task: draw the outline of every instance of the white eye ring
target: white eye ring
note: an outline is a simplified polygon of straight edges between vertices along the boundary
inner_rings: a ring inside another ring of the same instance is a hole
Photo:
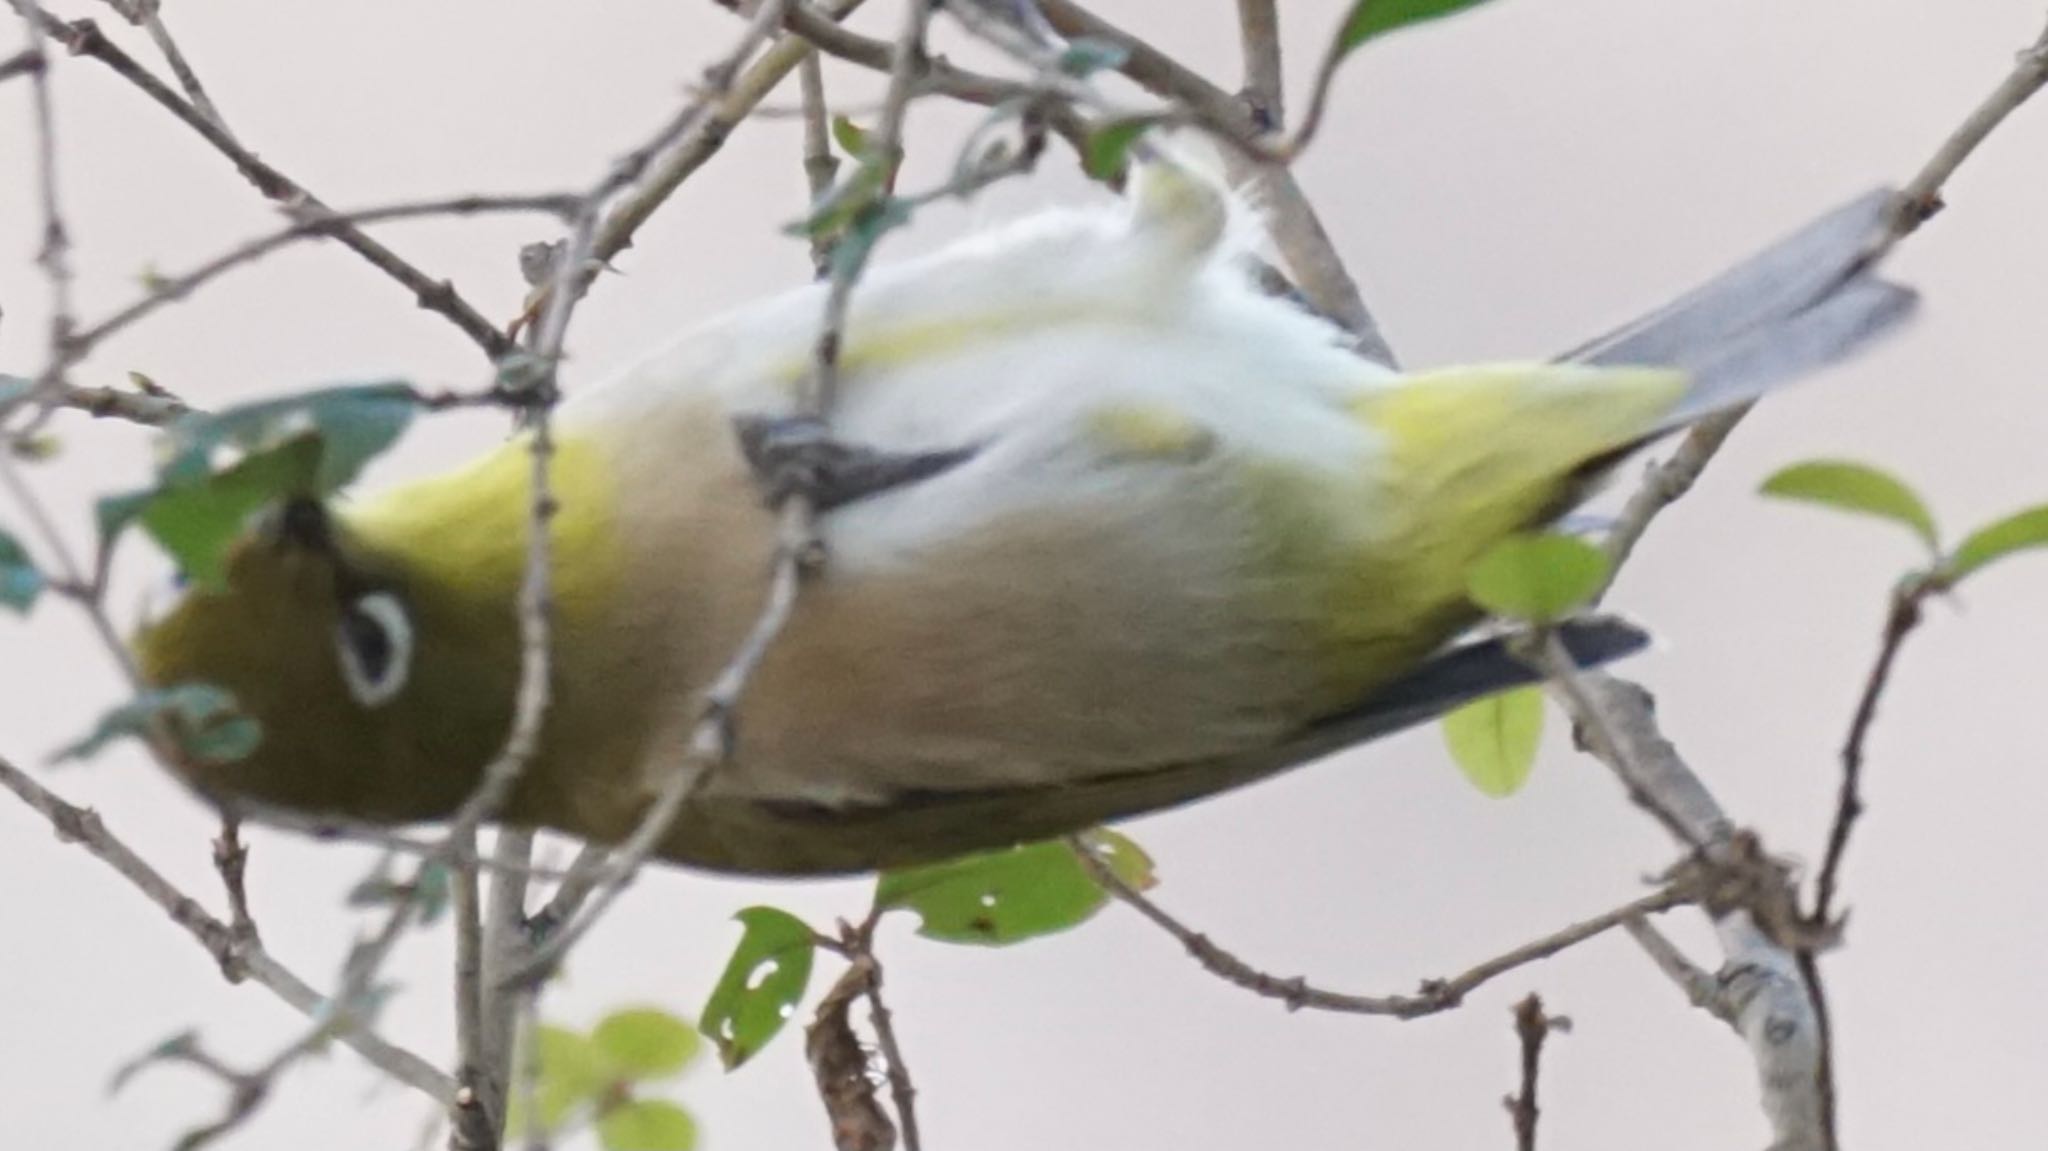
[[[336,628],[336,649],[343,678],[353,697],[365,707],[376,708],[395,698],[407,684],[414,647],[414,630],[403,604],[390,592],[371,592],[345,604]]]

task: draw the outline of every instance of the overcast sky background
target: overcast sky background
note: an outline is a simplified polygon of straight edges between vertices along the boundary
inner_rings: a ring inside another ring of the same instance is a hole
[[[1347,69],[1302,177],[1397,348],[1410,364],[1546,354],[1643,309],[1861,188],[1910,175],[2041,30],[2040,0],[1506,0],[1363,52]],[[1203,975],[1170,940],[1115,907],[1077,932],[1010,951],[954,949],[885,931],[891,995],[933,1150],[1509,1147],[1500,1099],[1516,1078],[1508,1005],[1533,987],[1576,1026],[1546,1052],[1543,1143],[1586,1150],[1759,1148],[1767,1141],[1746,1052],[1617,936],[1500,980],[1450,1015],[1412,1023],[1285,1012]],[[1757,481],[1792,459],[1838,454],[1880,461],[1919,483],[1952,534],[2047,495],[2048,109],[2032,107],[2007,126],[1951,186],[1952,209],[1898,252],[1895,266],[1929,301],[1913,333],[1755,414],[1694,497],[1660,521],[1612,600],[1665,640],[1628,669],[1656,689],[1664,725],[1730,810],[1778,850],[1816,859],[1836,782],[1835,752],[1872,653],[1887,587],[1916,557],[1903,531],[1758,500]],[[1856,1149],[2042,1145],[2048,1060],[2048,916],[2042,899],[2048,558],[1996,569],[1933,614],[1905,657],[1870,749],[1870,802],[1847,873],[1851,946],[1828,960],[1846,1135]],[[1528,791],[1505,803],[1473,792],[1427,730],[1130,829],[1159,861],[1162,902],[1251,961],[1343,990],[1394,993],[1634,896],[1673,853],[1603,771],[1554,734]],[[737,24],[695,0],[216,1],[165,5],[169,21],[240,137],[336,207],[455,193],[579,188],[657,124]],[[262,989],[225,986],[206,954],[102,866],[10,799],[0,804],[0,1129],[10,1147],[154,1150],[219,1108],[217,1086],[181,1069],[149,1074],[109,1101],[108,1073],[168,1034],[197,1024],[214,1050],[250,1065],[299,1033],[300,1020]],[[81,383],[113,383],[138,368],[204,405],[324,382],[401,375],[435,387],[482,382],[474,348],[351,253],[302,246],[141,325],[79,370]],[[58,60],[54,75],[82,313],[96,317],[132,298],[143,269],[179,270],[274,224],[274,212],[198,139],[92,61]],[[794,123],[753,123],[649,225],[578,315],[567,387],[583,388],[698,318],[805,278],[803,247],[778,231],[805,202]],[[549,1017],[583,1025],[616,1005],[645,1001],[695,1013],[735,937],[734,909],[769,900],[826,921],[864,906],[865,884],[753,885],[663,870],[644,877],[547,1000]],[[0,619],[0,755],[35,766],[119,697],[108,661],[61,602]],[[371,855],[259,833],[249,883],[268,945],[306,977],[328,983],[360,921],[338,907]],[[344,1053],[296,1072],[233,1147],[407,1147],[429,1108]],[[209,902],[211,818],[135,751],[43,775]],[[786,1037],[740,1074],[701,1065],[679,1088],[714,1151],[829,1145],[797,1043]],[[0,371],[34,372],[44,340],[26,83],[0,90]],[[517,309],[517,245],[549,234],[543,223],[478,219],[386,229],[389,243],[499,317]],[[147,464],[138,430],[63,417],[64,456],[34,473],[77,541],[88,539],[90,497],[139,481]],[[1236,83],[1235,18],[1228,0],[1107,0],[1101,10],[1227,84]],[[450,1052],[446,939],[409,944],[389,1030],[438,1059]],[[884,260],[1041,203],[1089,194],[1057,148],[1040,179],[925,218]],[[502,420],[481,414],[428,420],[378,472],[385,478],[445,467],[498,438]],[[1283,4],[1295,102],[1340,2]],[[971,117],[919,107],[910,178],[940,171]],[[125,611],[157,562],[131,545],[116,602]],[[1666,918],[1702,960],[1709,936],[1690,914]],[[895,6],[878,2],[860,25],[886,36]],[[66,0],[59,11],[116,23],[104,7]],[[839,99],[871,99],[863,78],[834,86]],[[22,41],[4,19],[0,55]]]

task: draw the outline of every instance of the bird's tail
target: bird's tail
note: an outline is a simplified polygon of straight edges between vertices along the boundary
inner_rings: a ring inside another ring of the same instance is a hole
[[[1693,377],[1686,397],[1663,419],[1651,437],[1682,427],[1709,413],[1752,401],[1784,381],[1839,361],[1899,326],[1916,309],[1916,293],[1875,274],[1897,198],[1890,189],[1876,189],[1844,204],[1671,303],[1559,357],[1567,362],[1679,368]]]

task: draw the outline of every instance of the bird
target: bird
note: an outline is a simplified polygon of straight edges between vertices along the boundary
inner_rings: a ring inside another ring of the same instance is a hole
[[[865,274],[853,288],[814,491],[824,561],[754,670],[732,717],[730,754],[700,777],[654,855],[694,869],[795,877],[890,869],[1039,840],[1205,798],[1268,777],[1537,677],[1468,596],[1467,569],[1500,541],[1554,524],[1640,447],[1858,351],[1906,321],[1918,297],[1875,271],[1894,197],[1881,188],[1849,201],[1682,298],[1559,358],[1402,371],[1358,355],[1346,330],[1261,280],[1258,211],[1208,175],[1160,157],[1136,166],[1123,195],[1079,207],[1045,208]],[[174,760],[171,768],[204,798],[234,810],[390,825],[446,820],[474,791],[511,725],[522,660],[516,604],[527,552],[529,445],[517,435],[465,466],[368,496],[293,500],[254,518],[229,553],[223,586],[192,588],[132,640],[146,682],[217,684],[263,726],[256,750],[233,761]],[[802,398],[829,286],[811,283],[704,323],[613,379],[569,396],[554,413],[551,690],[538,745],[497,818],[612,845],[626,839],[689,756],[701,699],[760,616],[781,541],[761,462],[781,442],[821,443]],[[1597,664],[1640,649],[1644,632],[1605,616],[1566,623],[1558,633],[1581,664]]]

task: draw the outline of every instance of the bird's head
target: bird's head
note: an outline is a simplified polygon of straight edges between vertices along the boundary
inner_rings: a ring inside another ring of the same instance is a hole
[[[452,581],[438,576],[448,565],[421,562],[352,528],[349,521],[316,499],[292,499],[256,517],[227,552],[223,578],[210,586],[187,588],[174,606],[141,629],[133,643],[143,677],[154,688],[203,683],[231,692],[239,711],[260,723],[262,736],[252,753],[231,760],[179,755],[176,767],[196,789],[216,800],[375,821],[409,821],[441,815],[459,803],[507,730],[517,665],[515,612],[509,595],[493,596],[485,581]],[[460,547],[460,533],[444,544]]]

